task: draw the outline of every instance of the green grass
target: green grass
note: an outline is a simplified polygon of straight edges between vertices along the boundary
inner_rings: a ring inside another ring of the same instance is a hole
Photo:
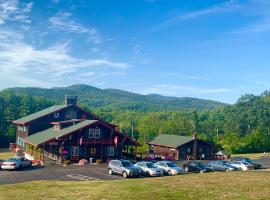
[[[270,153],[266,153],[266,155],[263,154],[265,153],[250,153],[248,154],[233,154],[232,157],[247,157],[253,159],[258,159],[262,157],[266,157],[264,156],[270,157]]]
[[[249,199],[253,200],[257,199],[268,200],[270,195],[270,172],[236,172],[234,173],[219,173],[182,175],[171,177],[136,179],[109,181],[83,182],[44,181],[40,181],[0,186],[0,199],[3,200],[22,199],[49,200],[65,199],[72,200],[95,199],[114,199],[118,200],[123,199],[167,199],[202,200],[211,199],[230,200],[234,199],[239,200]]]
[[[0,148],[0,159],[3,159],[4,160],[9,158],[15,155],[11,153],[9,149],[5,148]],[[0,199],[1,200],[1,196]]]

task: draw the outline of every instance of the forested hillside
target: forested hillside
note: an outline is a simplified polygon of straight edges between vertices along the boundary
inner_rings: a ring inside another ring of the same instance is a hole
[[[40,97],[35,97],[28,95],[15,95],[14,93],[8,92],[0,92],[0,147],[4,147],[8,146],[10,142],[14,142],[15,140],[15,127],[10,123],[14,120],[27,115],[45,108],[50,106],[54,104],[54,102]]]
[[[54,100],[60,103],[62,103],[65,94],[78,95],[80,103],[85,105],[92,109],[98,109],[100,108],[108,110],[114,110],[127,111],[131,110],[140,111],[162,111],[166,110],[187,109],[201,110],[206,109],[212,109],[216,108],[220,106],[224,106],[225,104],[219,102],[207,100],[198,99],[194,98],[187,98],[167,97],[159,95],[144,95],[113,89],[104,89],[104,90],[87,85],[75,85],[68,87],[47,89],[35,88],[12,88],[5,90],[14,92],[18,94],[25,94],[47,98]]]
[[[108,109],[108,107],[102,108],[98,106],[94,109],[93,106],[90,107],[85,104],[80,104],[108,121],[119,125],[121,130],[127,134],[132,135],[142,143],[160,134],[192,135],[196,131],[198,136],[211,142],[233,153],[258,152],[270,151],[270,92],[266,92],[259,96],[249,95],[242,96],[236,104],[219,107],[215,109],[200,110],[188,109],[183,110],[179,109],[158,111],[145,111],[141,109],[135,110]],[[10,124],[12,120],[37,111],[54,104],[56,102],[42,97],[37,97],[24,94],[16,94],[12,92],[5,91],[0,93],[0,147],[15,140],[15,132],[14,127]],[[63,94],[58,97],[62,103]],[[90,95],[88,98],[92,99]]]

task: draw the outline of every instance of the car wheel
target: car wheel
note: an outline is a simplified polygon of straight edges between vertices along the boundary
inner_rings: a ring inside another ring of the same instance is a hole
[[[172,173],[169,169],[168,174],[170,177],[172,174]]]
[[[149,178],[151,176],[149,172],[147,170],[146,174]]]
[[[204,170],[200,170],[200,173],[204,173]]]
[[[113,173],[112,169],[109,169],[108,171],[109,175],[113,175]]]
[[[188,166],[187,168],[186,166],[184,169],[185,172],[188,172],[189,170]]]
[[[125,179],[126,178],[128,177],[127,172],[124,171],[122,175]]]

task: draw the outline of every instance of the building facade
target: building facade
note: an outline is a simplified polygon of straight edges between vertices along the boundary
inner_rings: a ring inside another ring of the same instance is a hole
[[[64,105],[56,105],[17,120],[13,122],[17,126],[16,139],[16,148],[22,150],[29,159],[42,159],[46,158],[54,160],[69,160],[76,162],[82,159],[88,159],[93,158],[94,161],[98,159],[105,161],[108,159],[121,158],[124,150],[131,146],[135,146],[139,145],[134,140],[118,131],[118,127],[95,116],[91,113],[81,108],[77,104],[77,97],[71,96],[66,96]]]
[[[198,139],[195,134],[193,137],[185,136],[169,135],[165,134],[159,136],[148,142],[149,148],[149,153],[153,155],[156,157],[168,158],[176,160],[210,160],[213,158],[214,146],[206,142],[199,139]]]

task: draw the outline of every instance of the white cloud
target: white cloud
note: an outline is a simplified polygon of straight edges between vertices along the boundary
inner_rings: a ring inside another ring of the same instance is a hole
[[[145,94],[160,94],[168,96],[181,96],[188,95],[201,94],[205,94],[222,93],[231,91],[231,89],[227,88],[201,88],[189,86],[183,86],[167,84],[159,84],[161,85],[157,85],[141,90],[140,93]]]
[[[224,3],[210,7],[205,8],[200,10],[198,10],[191,12],[178,15],[166,20],[157,26],[152,29],[151,32],[154,32],[167,27],[183,21],[189,20],[207,15],[216,14],[233,11],[234,10],[239,8],[240,6],[236,3],[238,3],[238,0],[229,0]]]
[[[73,19],[72,18],[72,14],[67,12],[60,12],[56,14],[56,15],[49,18],[50,28],[51,28],[56,31],[61,31],[73,33],[83,34],[87,34],[88,36],[87,41],[92,42],[95,44],[97,44],[101,43],[101,40],[100,35],[96,29],[84,26],[84,25],[77,22]]]
[[[17,21],[25,23],[30,23],[31,21],[29,18],[29,14],[31,11],[33,6],[33,2],[31,2],[27,4],[23,4],[18,1],[20,0],[0,0],[0,25],[3,24],[4,24],[8,21]]]
[[[250,17],[254,17],[255,20],[249,20],[252,21],[252,22],[245,25],[236,30],[231,32],[233,34],[241,34],[258,33],[270,31],[270,1],[262,0],[250,0],[245,6],[243,10],[244,14]]]
[[[55,45],[40,49],[26,43],[22,34],[14,32],[10,30],[0,30],[0,60],[1,82],[7,80],[12,82],[17,81],[18,85],[22,83],[25,85],[41,85],[46,87],[50,81],[43,81],[45,77],[49,80],[64,79],[68,75],[72,75],[77,74],[78,77],[83,70],[86,76],[94,75],[93,69],[109,69],[124,70],[129,68],[129,64],[121,62],[116,62],[106,59],[96,59],[73,57],[69,42],[59,43]]]

